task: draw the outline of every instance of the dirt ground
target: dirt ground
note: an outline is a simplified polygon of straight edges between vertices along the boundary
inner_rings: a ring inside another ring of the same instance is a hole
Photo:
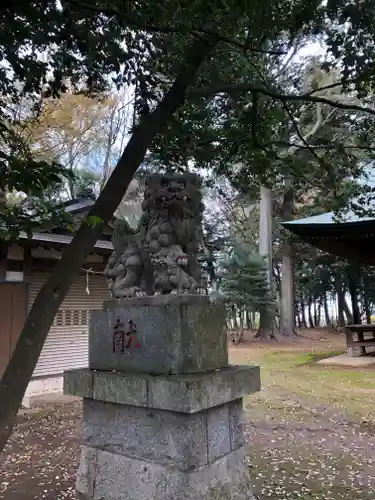
[[[324,332],[302,332],[297,340],[283,344],[261,344],[253,342],[231,348],[232,363],[260,364],[263,388],[261,392],[245,399],[244,425],[248,443],[250,469],[258,498],[276,500],[373,500],[375,495],[375,368],[360,370],[324,367],[315,364],[314,360],[344,351],[343,336]],[[19,415],[17,427],[6,449],[6,461],[0,470],[0,499],[15,500],[45,499],[52,500],[73,499],[75,475],[79,453],[81,405],[77,402],[42,409],[24,411]]]

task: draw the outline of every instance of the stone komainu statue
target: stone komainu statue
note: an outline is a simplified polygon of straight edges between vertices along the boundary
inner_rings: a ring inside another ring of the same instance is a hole
[[[154,174],[146,178],[146,185],[142,207],[143,213],[138,228],[134,231],[125,220],[118,219],[115,224],[112,240],[114,251],[110,257],[105,272],[111,293],[114,298],[132,297],[157,294],[180,293],[200,293],[204,287],[197,256],[202,239],[202,217],[203,207],[200,190],[201,184],[200,177],[194,174],[176,174],[164,175]]]

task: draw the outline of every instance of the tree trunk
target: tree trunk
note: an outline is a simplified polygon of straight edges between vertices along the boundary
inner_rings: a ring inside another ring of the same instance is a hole
[[[294,308],[294,279],[292,255],[292,246],[289,239],[283,243],[282,267],[281,294],[280,323],[281,325],[281,334],[284,336],[291,336],[295,335]]]
[[[314,316],[313,314],[314,329],[318,327],[318,305],[316,297],[313,303]]]
[[[303,297],[301,300],[301,314],[302,324],[304,328],[307,328],[306,311],[306,307]]]
[[[326,325],[329,329],[332,325],[331,318],[330,318],[328,306],[327,296],[326,292],[323,296],[323,303],[325,318]]]
[[[296,304],[295,307],[295,320],[296,324],[298,327],[298,329],[301,329],[303,325],[302,324],[302,319],[301,308],[300,304]]]
[[[369,287],[370,289],[368,275],[367,273],[363,273],[363,289],[364,303],[364,307],[366,318],[366,322],[367,324],[371,324],[371,313],[369,295]]]
[[[335,287],[337,296],[338,310],[338,319],[339,325],[340,327],[344,327],[346,323],[345,320],[344,312],[346,303],[345,298],[345,293],[343,289],[342,276],[340,270],[337,270],[335,278]]]
[[[236,329],[238,328],[237,311],[236,306],[234,305],[232,305],[231,310],[233,328]]]
[[[74,279],[78,274],[85,258],[90,252],[101,233],[103,224],[107,222],[121,201],[137,169],[143,160],[149,146],[156,135],[161,132],[175,111],[183,104],[187,88],[192,84],[198,69],[217,42],[210,37],[200,37],[187,49],[183,64],[177,77],[165,96],[152,113],[142,120],[135,130],[110,178],[87,216],[98,218],[103,222],[96,224],[90,224],[84,221],[55,267],[52,274],[38,294],[31,308],[14,351],[0,383],[0,451],[2,451],[10,435],[27,386],[36,365],[44,343],[55,316]]]
[[[248,331],[252,331],[252,325],[251,316],[248,310],[246,310],[246,328]]]
[[[281,334],[288,337],[296,334],[295,327],[294,300],[294,283],[293,260],[293,250],[291,238],[286,235],[282,247],[282,262],[281,285],[281,292],[280,327]],[[282,213],[284,220],[290,220],[293,218],[294,198],[294,193],[291,179],[287,178],[285,182],[285,190],[283,202]]]
[[[344,319],[344,325],[346,324],[350,324],[354,322],[352,313],[346,300],[344,296],[343,306],[343,310],[345,314],[346,318],[346,323]]]
[[[260,339],[263,340],[269,340],[274,339],[276,338],[274,333],[273,326],[272,321],[273,323],[273,318],[269,315],[267,311],[261,312],[259,319],[259,327],[256,333],[255,337]]]
[[[358,295],[359,275],[359,271],[356,265],[353,265],[348,271],[348,278],[349,290],[351,297],[353,316],[353,320],[354,324],[361,324],[361,316],[358,304]]]
[[[239,312],[239,325],[240,329],[243,329],[244,327],[244,312],[242,307],[240,307],[238,308]]]
[[[301,307],[299,303],[297,308],[296,304],[295,307],[295,319],[294,321],[296,333],[297,336],[298,331],[302,329],[303,327],[303,321]]]
[[[262,186],[261,188],[260,209],[259,234],[259,254],[267,258],[267,277],[269,286],[271,286],[273,273],[272,270],[272,190]]]
[[[259,233],[259,254],[266,257],[267,267],[267,275],[268,285],[272,290],[272,278],[273,274],[272,269],[272,190],[263,186],[262,185],[260,195],[260,210]],[[261,317],[265,315],[268,316],[268,311],[265,310],[260,313],[259,327],[258,333],[270,322],[268,317]]]
[[[320,328],[321,324],[321,317],[322,301],[320,297],[317,303],[317,320],[316,324],[317,328]]]
[[[312,309],[313,301],[311,297],[309,300],[308,309],[308,313],[309,327],[311,328],[315,328],[314,319],[313,321]]]
[[[314,300],[313,305],[313,320],[314,328],[316,328],[317,324],[317,307],[316,300]]]

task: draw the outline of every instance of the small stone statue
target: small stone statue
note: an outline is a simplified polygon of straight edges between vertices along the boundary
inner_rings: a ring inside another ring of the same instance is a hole
[[[110,257],[105,272],[111,293],[114,298],[133,297],[157,294],[182,293],[201,293],[204,287],[200,268],[197,262],[197,255],[202,239],[202,218],[203,206],[200,189],[201,185],[200,177],[195,174],[152,174],[146,180],[146,185],[142,207],[143,213],[138,228],[134,231],[125,220],[116,220],[112,240],[114,251]]]

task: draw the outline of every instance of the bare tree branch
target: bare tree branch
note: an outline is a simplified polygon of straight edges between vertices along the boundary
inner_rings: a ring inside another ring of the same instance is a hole
[[[341,109],[351,111],[357,111],[367,113],[375,116],[375,108],[353,104],[345,103],[337,99],[329,99],[325,97],[313,95],[312,92],[300,94],[284,94],[267,88],[257,87],[251,84],[219,84],[204,88],[192,90],[189,94],[191,96],[208,97],[217,94],[225,94],[232,95],[250,91],[253,94],[261,94],[268,97],[282,102],[293,101],[301,101],[319,103],[324,104]],[[321,90],[317,89],[314,92]]]
[[[301,141],[302,143],[310,152],[323,167],[327,166],[326,165],[325,163],[315,151],[315,150],[311,149],[309,143],[308,145],[307,139],[301,132],[299,128],[298,124],[293,114],[287,105],[283,100],[282,104],[284,109],[288,115],[290,119],[294,129],[298,137]]]
[[[274,145],[276,146],[280,146],[294,148],[297,150],[300,149],[305,149],[326,150],[333,150],[337,149],[337,144],[309,144],[308,148],[304,145],[296,142],[291,142],[279,140],[280,141],[273,141],[265,143],[265,147]],[[340,144],[341,149],[348,149],[357,150],[355,149],[366,151],[371,151],[375,149],[367,146],[359,146],[350,144]]]

